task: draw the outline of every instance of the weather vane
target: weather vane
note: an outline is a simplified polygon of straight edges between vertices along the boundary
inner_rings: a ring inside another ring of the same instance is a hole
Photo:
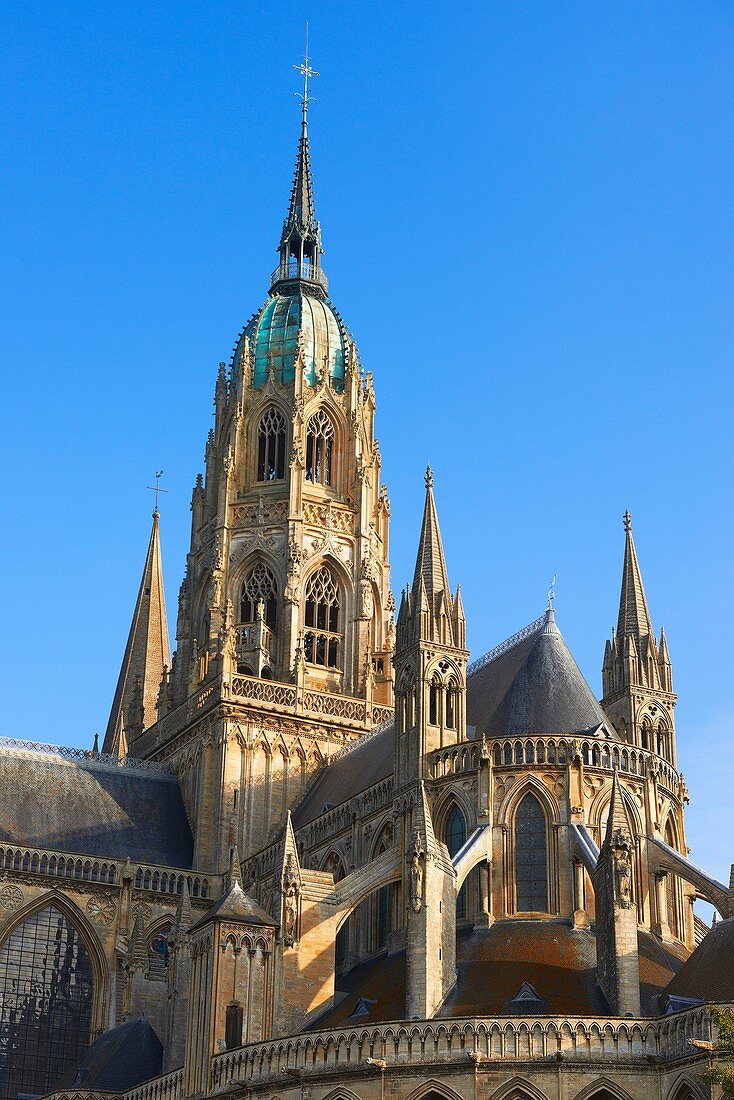
[[[308,93],[308,84],[309,78],[321,75],[309,66],[308,39],[308,34],[309,26],[306,22],[306,33],[304,61],[303,64],[293,66],[293,68],[301,73],[304,78],[304,87],[303,92],[294,92],[293,94],[302,100],[303,122],[306,121],[309,103],[316,101]]]
[[[555,586],[557,579],[557,575],[554,574],[549,586],[547,600],[547,610],[552,611],[555,598]]]
[[[162,469],[155,472],[155,477],[156,483],[155,487],[150,486],[146,487],[155,493],[155,513],[158,514],[158,503],[159,493],[165,493],[168,491],[160,487],[159,483],[164,471]]]

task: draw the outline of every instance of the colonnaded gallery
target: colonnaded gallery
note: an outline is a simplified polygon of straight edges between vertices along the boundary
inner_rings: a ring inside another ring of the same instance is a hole
[[[312,186],[305,96],[293,189],[266,301],[245,327],[216,378],[214,422],[193,490],[191,540],[178,602],[175,653],[170,656],[157,509],[104,743],[86,752],[4,738],[0,750],[0,1100],[49,1094],[60,1100],[115,1094],[134,1100],[167,1100],[220,1095],[251,1100],[706,1100],[701,1072],[716,1055],[708,1004],[734,1001],[734,889],[690,862],[685,831],[686,783],[677,768],[672,667],[665,635],[654,633],[629,518],[625,516],[617,629],[603,647],[602,702],[586,683],[564,641],[552,607],[470,665],[460,589],[449,584],[430,469],[413,576],[396,604],[390,585],[388,545],[390,510],[375,433],[375,387],[328,292]],[[710,930],[693,912],[695,898],[707,899],[722,917]]]

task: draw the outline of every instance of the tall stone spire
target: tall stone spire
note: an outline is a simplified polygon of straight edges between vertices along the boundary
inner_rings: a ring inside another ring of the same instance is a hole
[[[435,614],[437,602],[440,598],[450,599],[450,590],[441,535],[433,492],[433,473],[429,465],[425,475],[426,493],[424,511],[412,588],[413,593],[416,598],[422,586],[432,612]]]
[[[617,629],[606,643],[602,672],[603,707],[622,738],[657,752],[675,764],[674,716],[675,696],[672,689],[672,672],[667,642],[661,630],[659,648],[654,635],[633,537],[630,513],[624,513],[625,546]]]
[[[170,666],[170,652],[160,548],[159,513],[156,508],[143,572],[132,621],[103,744],[103,752],[125,757],[129,750],[127,730],[134,729],[141,731],[154,723],[157,718],[157,700],[164,669]]]
[[[652,627],[633,537],[630,512],[626,511],[623,517],[626,539],[617,629],[617,639],[623,639],[629,635],[634,636],[639,651],[641,639],[653,635]]]
[[[308,125],[308,111],[309,103],[308,82],[310,77],[319,75],[310,67],[307,44],[304,63],[294,67],[304,75],[304,93],[296,93],[302,99],[302,119],[294,177],[287,216],[284,222],[279,245],[280,265],[272,275],[271,291],[292,292],[292,284],[297,284],[304,292],[324,297],[327,290],[327,282],[320,265],[322,252],[320,223],[316,220],[310,156]]]

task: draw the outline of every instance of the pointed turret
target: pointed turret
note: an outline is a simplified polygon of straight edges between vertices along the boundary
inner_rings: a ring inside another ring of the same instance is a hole
[[[628,838],[631,844],[632,832],[628,815],[624,802],[619,776],[619,772],[615,770],[613,776],[612,791],[603,846],[610,847],[614,844],[614,837],[621,836]]]
[[[413,590],[416,591],[422,578],[430,604],[434,606],[437,599],[442,595],[450,597],[450,591],[444,553],[433,491],[433,473],[429,465],[425,476],[426,494],[423,517],[413,582]]]
[[[636,905],[632,896],[634,848],[633,834],[625,805],[618,770],[614,774],[605,836],[593,876],[596,901],[596,928],[598,971],[598,981],[614,1014],[639,1016],[640,1011],[640,995]]]
[[[617,629],[606,644],[602,672],[602,705],[622,738],[648,749],[664,745],[664,755],[674,764],[675,758],[673,709],[676,701],[672,691],[672,672],[665,634],[661,633],[659,648],[654,634],[633,537],[630,512],[626,511],[623,518],[625,533],[625,546]]]
[[[153,524],[144,568],[123,660],[103,743],[103,752],[124,757],[129,751],[125,730],[147,728],[157,721],[157,703],[161,681],[171,661],[161,558],[159,528],[159,513],[157,507],[153,514]]]
[[[412,588],[404,590],[397,625],[395,659],[396,681],[396,721],[401,735],[397,740],[396,774],[399,784],[429,775],[428,754],[439,746],[463,740],[466,734],[465,711],[466,682],[465,677],[467,653],[465,649],[466,624],[460,589],[453,595],[450,588],[433,490],[433,475],[429,466],[425,477],[426,495]]]
[[[623,518],[626,537],[620,601],[617,630],[617,636],[620,640],[629,635],[634,636],[640,650],[640,639],[652,636],[653,633],[633,537],[630,512],[626,511]]]

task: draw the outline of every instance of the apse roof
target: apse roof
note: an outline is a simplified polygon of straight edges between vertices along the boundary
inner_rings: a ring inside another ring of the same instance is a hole
[[[554,613],[549,610],[545,616],[470,668],[467,680],[467,722],[476,727],[477,735],[505,735],[590,733],[604,723],[612,732],[605,714],[582,675],[557,626]]]
[[[701,942],[685,962],[667,987],[665,992],[671,995],[708,1001],[730,1003],[734,1001],[734,917],[719,922],[709,930]]]
[[[489,929],[463,930],[457,936],[457,983],[440,1009],[442,1017],[454,1018],[478,1015],[503,1016],[526,1014],[531,1006],[534,1015],[610,1015],[608,1006],[596,980],[596,938],[593,931],[572,928],[567,922],[506,920],[495,922]],[[405,952],[379,956],[336,978],[336,1004],[311,1025],[311,1030],[342,1026],[359,1010],[360,1017],[369,1023],[403,1019],[405,1011]],[[637,933],[643,1014],[655,1014],[655,996],[665,987],[682,962],[679,956],[648,933]],[[538,1000],[519,1002],[517,994],[528,988],[534,992]]]
[[[91,857],[125,859],[182,868],[191,867],[193,840],[178,781],[174,775],[96,760],[71,760],[41,751],[22,751],[0,744],[0,842],[32,848],[49,849]]]

